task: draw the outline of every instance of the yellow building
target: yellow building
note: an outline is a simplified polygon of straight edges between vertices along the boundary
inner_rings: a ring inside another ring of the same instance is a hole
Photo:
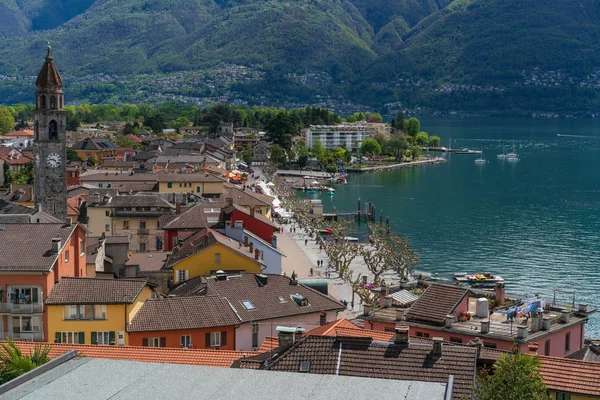
[[[159,190],[160,193],[194,193],[199,196],[208,197],[219,197],[223,192],[223,186],[227,179],[212,174],[204,173],[198,173],[188,174],[178,173],[176,174],[158,174]]]
[[[72,148],[82,160],[86,161],[90,158],[95,159],[95,165],[102,165],[105,161],[116,160],[118,152],[118,146],[106,139],[102,138],[88,138],[76,143]]]
[[[220,269],[226,272],[238,272],[243,271],[251,273],[261,273],[266,267],[262,259],[262,253],[254,249],[252,245],[247,246],[218,232],[207,228],[190,237],[178,246],[174,248],[163,269],[169,269],[173,271],[173,283],[177,284],[199,276],[213,274]]]
[[[86,344],[128,345],[127,326],[145,302],[153,296],[154,289],[144,280],[83,278],[71,278],[63,277],[52,289],[46,301],[48,320],[48,338],[54,338],[55,343]]]

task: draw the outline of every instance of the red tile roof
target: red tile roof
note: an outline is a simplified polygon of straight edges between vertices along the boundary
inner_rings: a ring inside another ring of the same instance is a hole
[[[83,278],[67,277],[62,277],[58,283],[54,285],[48,296],[46,303],[50,305],[73,304],[130,304],[134,302],[137,297],[147,284],[146,280],[121,279]]]
[[[33,137],[34,135],[34,131],[29,129],[22,129],[24,130],[13,131],[6,134],[3,136],[11,137],[28,136]]]
[[[269,351],[270,351],[278,347],[279,347],[279,342],[277,337],[267,336],[262,343],[258,351],[259,353],[263,353]]]
[[[50,357],[55,358],[71,350],[76,350],[82,355],[86,357],[92,358],[135,361],[140,362],[145,362],[210,366],[229,368],[232,362],[245,357],[250,357],[260,354],[256,352],[250,352],[219,350],[191,349],[164,348],[146,347],[124,346],[92,345],[59,344],[46,343],[51,347]],[[21,351],[27,353],[31,352],[37,344],[29,342],[16,342]]]
[[[336,320],[321,326],[313,329],[306,334],[335,336],[335,332],[333,335],[330,334],[338,328],[344,327],[345,328],[357,329],[357,326],[345,318],[340,319]]]
[[[549,390],[574,393],[583,395],[600,396],[600,381],[598,378],[600,375],[600,363],[569,359],[540,356],[542,364],[540,370],[546,385]]]

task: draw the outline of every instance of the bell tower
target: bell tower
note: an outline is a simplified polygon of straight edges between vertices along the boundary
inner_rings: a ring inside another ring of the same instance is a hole
[[[34,152],[35,174],[35,206],[52,215],[62,221],[66,221],[67,213],[66,170],[66,113],[63,109],[64,101],[62,87],[63,83],[60,75],[54,64],[50,46],[48,46],[45,62],[36,80],[36,107],[34,113]]]

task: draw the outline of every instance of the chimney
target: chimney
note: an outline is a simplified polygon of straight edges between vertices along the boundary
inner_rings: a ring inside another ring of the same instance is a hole
[[[401,308],[397,308],[396,311],[396,319],[397,321],[401,321],[404,315],[404,312],[405,310]]]
[[[251,254],[254,250],[254,247],[253,242],[250,242],[249,247],[249,251]]]
[[[385,306],[385,297],[383,293],[381,291],[379,294],[379,308],[384,308]]]
[[[188,194],[186,193],[184,193],[182,200],[182,205],[187,205],[188,199]]]
[[[454,315],[453,315],[450,314],[445,317],[445,328],[451,328],[453,327],[453,323],[455,318]]]
[[[434,337],[433,339],[433,343],[432,354],[434,357],[441,357],[442,355],[443,350],[442,348],[443,338],[438,337]]]
[[[29,199],[32,200],[34,199],[33,186],[29,186],[28,188],[29,192]]]
[[[231,198],[226,198],[226,204],[228,205],[232,205],[233,203],[233,199]]]
[[[94,196],[94,202],[97,204],[101,203],[100,202],[100,195],[99,193],[95,193]]]
[[[528,333],[527,330],[527,326],[525,325],[520,325],[516,328],[518,328],[517,337],[518,339],[522,339],[526,338]]]
[[[251,217],[254,217],[255,215],[255,208],[253,207],[250,208],[250,213]]]
[[[176,208],[175,212],[176,214],[180,214],[181,212],[181,203],[179,202],[176,203]]]
[[[564,311],[561,311],[560,321],[563,323],[567,323],[569,320],[570,316],[570,312],[566,310],[562,310]]]
[[[546,331],[550,329],[551,319],[550,321],[550,316],[546,315],[545,315],[542,320],[541,327],[542,330]]]
[[[505,283],[503,282],[499,282],[496,284],[495,291],[495,298],[498,303],[498,305],[502,306],[505,302],[506,297],[505,296]]]
[[[366,317],[367,316],[371,314],[372,306],[373,305],[368,304],[364,304],[363,307],[363,313]]]
[[[70,226],[68,227],[72,226],[73,222],[72,223],[72,219],[73,218],[70,217],[66,218],[66,226]]]
[[[255,276],[257,281],[261,287],[264,287],[268,285],[268,275],[260,274],[256,274]]]
[[[490,330],[490,320],[482,320],[481,323],[481,333],[484,334],[488,334]]]
[[[586,303],[580,303],[578,309],[579,313],[580,312],[586,313],[587,312],[588,304]]]
[[[275,235],[273,235],[271,241],[271,243],[272,247],[276,249],[277,247],[277,236]]]
[[[539,344],[536,342],[531,342],[533,343],[528,343],[528,353],[531,355],[537,355],[539,347]]]
[[[234,225],[235,229],[243,230],[243,221],[235,221]]]
[[[282,329],[277,329],[278,331],[278,335],[279,347],[282,348],[286,348],[292,346],[294,343],[294,336],[293,332],[287,332]],[[284,328],[282,327],[277,327],[280,328]]]
[[[259,260],[260,251],[259,249],[255,249],[254,252],[254,254],[255,260]]]
[[[388,295],[387,294],[384,298],[384,308],[390,308],[392,305],[392,297]]]
[[[52,241],[52,249],[53,253],[58,254],[60,251],[62,247],[62,242],[61,238],[53,238]]]
[[[398,324],[395,328],[395,334],[394,343],[397,344],[409,344],[409,327],[407,326],[398,326]]]

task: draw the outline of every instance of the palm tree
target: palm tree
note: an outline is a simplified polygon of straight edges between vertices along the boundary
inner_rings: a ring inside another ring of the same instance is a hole
[[[39,345],[36,345],[33,351],[29,355],[23,354],[17,345],[11,340],[7,338],[7,344],[2,344],[0,351],[0,382],[3,383],[13,379],[46,363],[50,360],[49,353],[51,349],[48,345],[43,346]]]

